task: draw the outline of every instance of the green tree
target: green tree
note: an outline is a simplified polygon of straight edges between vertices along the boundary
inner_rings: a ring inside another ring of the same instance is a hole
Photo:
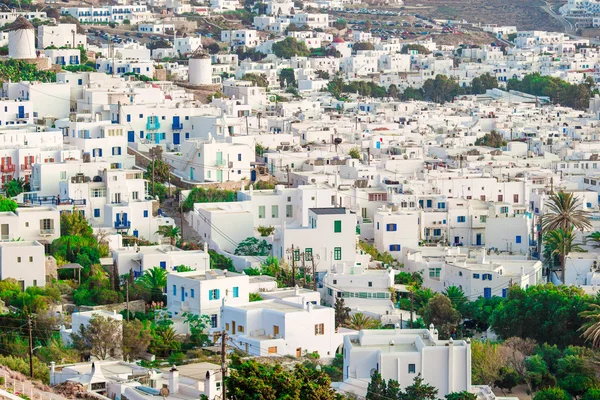
[[[557,380],[560,387],[568,392],[573,397],[578,398],[584,395],[588,390],[598,388],[598,380],[595,371],[587,360],[580,356],[572,355],[568,355],[558,361]]]
[[[600,400],[600,389],[596,388],[595,388],[587,391],[581,398],[583,400]]]
[[[422,314],[423,319],[426,325],[433,324],[438,330],[441,338],[448,338],[456,331],[460,318],[460,314],[453,306],[452,302],[447,296],[440,294],[436,294],[426,305]]]
[[[373,44],[369,42],[355,42],[352,47],[355,52],[357,51],[366,50],[374,50],[375,48]]]
[[[426,55],[431,53],[431,51],[426,47],[422,45],[416,44],[406,44],[402,47],[401,52],[401,54],[408,54],[412,52],[413,51],[417,51],[419,55],[420,54],[424,54]]]
[[[504,395],[506,395],[505,390],[511,393],[513,388],[519,384],[520,380],[520,376],[512,367],[502,366],[499,371],[499,378],[494,381],[494,385],[500,389]]]
[[[591,92],[586,84],[571,84],[559,78],[548,76],[544,76],[538,73],[525,75],[522,80],[514,79],[510,79],[507,83],[507,89],[524,92],[536,96],[545,96],[549,97],[553,103],[558,104],[577,109],[586,109],[589,105],[589,100],[591,96]]]
[[[496,380],[501,379],[501,368],[508,366],[506,353],[501,348],[499,344],[486,341],[472,341],[471,345],[472,359],[472,378],[473,384],[480,385],[487,385],[492,386]]]
[[[237,201],[237,191],[223,190],[211,188],[207,189],[203,188],[195,187],[189,193],[182,205],[183,211],[187,212],[192,211],[195,203],[220,202],[233,202]]]
[[[504,139],[503,136],[493,129],[491,132],[484,135],[483,137],[476,139],[475,144],[477,146],[484,146],[496,148],[500,148],[507,145],[507,143]]]
[[[297,84],[294,71],[292,68],[283,68],[280,72],[279,81],[280,79],[280,85],[282,89],[286,88],[287,87],[297,87]]]
[[[445,397],[446,400],[477,400],[477,395],[474,394],[467,391],[462,391],[460,392],[455,392],[447,394]]]
[[[399,99],[400,97],[400,92],[398,88],[395,84],[391,84],[388,88],[387,92],[388,96],[394,99]]]
[[[546,204],[546,209],[542,219],[542,227],[543,231],[562,229],[565,231],[575,228],[581,231],[587,230],[592,228],[589,218],[589,212],[580,209],[581,204],[578,198],[571,192],[564,192],[560,192],[551,194]]]
[[[159,182],[163,183],[169,181],[170,167],[167,163],[160,159],[155,159],[148,164],[145,175],[146,179],[151,180],[154,172],[154,178],[155,182]]]
[[[565,390],[558,388],[548,388],[538,391],[533,398],[533,400],[571,400],[571,398]]]
[[[361,152],[359,148],[358,147],[354,147],[349,151],[348,155],[353,159],[361,159]]]
[[[351,309],[345,305],[344,299],[338,297],[335,301],[335,307],[334,305],[335,313],[335,326],[338,327],[345,326],[348,322],[350,317],[350,313]]]
[[[462,308],[468,301],[468,300],[463,291],[463,290],[456,286],[448,286],[443,293],[443,294],[450,299],[454,308],[460,312]]]
[[[167,284],[167,271],[159,267],[153,267],[143,272],[145,273],[138,279],[142,286],[151,291],[151,297],[153,301],[164,301],[164,297],[163,292]]]
[[[254,237],[250,237],[239,243],[234,253],[235,255],[246,256],[265,256],[269,255],[272,247],[266,240],[260,240]]]
[[[378,371],[374,371],[369,382],[365,399],[370,400],[388,400],[387,385],[386,380],[383,380],[381,375]]]
[[[255,83],[256,86],[261,87],[268,88],[269,84],[268,80],[265,74],[247,73],[242,76],[241,80],[249,81]]]
[[[91,318],[87,326],[80,326],[80,332],[72,333],[71,337],[74,347],[82,354],[87,354],[95,357],[101,360],[105,360],[111,357],[118,356],[122,340],[121,322],[115,319],[96,315]]]
[[[424,100],[424,94],[423,89],[419,88],[415,88],[408,86],[404,91],[400,97],[400,100],[404,101],[413,100]]]
[[[380,326],[380,322],[372,317],[364,315],[364,314],[359,312],[351,315],[348,324],[348,328],[359,331],[366,329],[376,329]]]
[[[176,245],[177,241],[180,237],[180,228],[174,225],[163,225],[159,227],[155,234],[159,234],[164,237],[169,239],[172,246]]]
[[[317,369],[310,369],[298,363],[291,371],[278,364],[262,364],[254,360],[246,360],[242,362],[235,360],[231,365],[230,374],[226,382],[228,392],[233,399],[240,400],[273,399],[308,399],[331,400],[338,399],[336,392],[330,388],[330,377],[325,373]]]
[[[554,257],[558,256],[560,260],[561,272],[561,281],[565,283],[565,270],[566,256],[572,252],[584,252],[583,248],[577,243],[575,241],[575,235],[572,229],[567,230],[559,229],[547,231],[543,237],[544,249],[543,253],[546,260],[553,261]]]
[[[514,336],[533,339],[539,343],[555,344],[559,347],[565,347],[569,345],[581,345],[583,341],[578,330],[584,323],[584,319],[580,314],[587,309],[590,300],[581,289],[573,286],[555,286],[551,284],[531,286],[527,289],[523,289],[517,286],[513,286],[508,289],[507,296],[493,311],[490,320],[493,329],[501,338],[509,338]],[[558,325],[556,321],[562,321]]]
[[[449,78],[445,75],[439,74],[433,79],[426,80],[423,85],[424,98],[434,102],[443,104],[444,103],[452,100],[459,92],[460,88],[458,84],[453,78]]]
[[[190,331],[190,339],[192,343],[198,346],[201,346],[209,343],[209,339],[208,337],[207,330],[211,325],[211,318],[207,315],[199,315],[187,312],[186,312],[181,315],[185,318],[185,323],[189,325]]]
[[[423,379],[420,373],[414,378],[413,384],[409,386],[405,389],[405,393],[402,397],[403,400],[436,400],[438,397],[438,390],[434,387],[428,384],[425,384]]]
[[[296,38],[292,37],[286,37],[285,39],[273,44],[272,49],[273,53],[278,57],[288,59],[295,56],[302,57],[307,57],[311,54],[304,42],[298,42]]]
[[[590,234],[586,237],[586,245],[588,240],[592,242],[592,247],[596,248],[600,248],[600,232],[598,231],[597,231]]]
[[[339,30],[345,29],[347,26],[347,20],[346,20],[343,18],[337,18],[335,22],[333,23],[333,27]]]
[[[16,210],[18,206],[17,202],[11,199],[4,197],[0,196],[0,212],[13,212]]]
[[[131,321],[123,321],[123,332],[122,349],[123,357],[134,360],[138,358],[147,351],[151,338],[150,330],[147,323],[146,324],[139,320],[135,319]]]
[[[4,184],[4,189],[7,197],[12,198],[10,197],[15,197],[26,190],[25,189],[26,184],[23,178],[14,178]]]

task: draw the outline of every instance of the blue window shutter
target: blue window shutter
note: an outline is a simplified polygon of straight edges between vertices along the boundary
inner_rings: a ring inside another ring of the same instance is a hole
[[[519,235],[520,236],[516,236],[516,243],[519,244],[522,242],[521,236]]]
[[[176,285],[173,285],[173,294],[175,297],[176,293]]]
[[[147,218],[148,216],[148,210],[144,210],[143,213],[144,218]]]
[[[213,300],[213,291],[211,290],[209,290],[209,300]]]
[[[166,261],[161,261],[160,263],[160,267],[163,269],[166,269]]]
[[[502,296],[504,299],[507,295],[507,288],[503,288],[502,291]]]
[[[190,289],[190,297],[193,298],[194,298],[195,294],[195,293],[194,289]]]
[[[217,289],[216,292],[216,298],[217,300],[220,299],[220,289]]]

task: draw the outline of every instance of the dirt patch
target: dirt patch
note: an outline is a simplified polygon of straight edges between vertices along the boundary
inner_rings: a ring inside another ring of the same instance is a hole
[[[541,8],[545,3],[541,0],[425,0],[406,0],[405,5],[409,7],[414,6],[428,7],[420,12],[437,19],[465,20],[471,23],[491,24],[516,26],[520,30],[534,30],[563,31],[563,26]]]
[[[483,45],[487,45],[498,40],[491,34],[486,32],[478,32],[468,31],[461,34],[449,34],[427,35],[426,38],[431,38],[436,44],[441,45],[459,46],[461,44],[480,46]]]

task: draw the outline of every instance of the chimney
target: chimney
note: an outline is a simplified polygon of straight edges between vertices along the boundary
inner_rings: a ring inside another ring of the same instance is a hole
[[[203,249],[205,253],[208,253],[208,246],[207,242],[204,242],[204,244]]]
[[[300,290],[298,286],[299,285],[295,285],[294,292],[295,296],[298,296],[300,294]]]
[[[216,384],[216,371],[207,371],[205,376],[204,385],[204,395],[205,395],[210,399],[216,398],[219,395]]]
[[[179,392],[179,372],[175,366],[174,364],[173,366],[169,372],[169,386],[170,394],[173,395]]]

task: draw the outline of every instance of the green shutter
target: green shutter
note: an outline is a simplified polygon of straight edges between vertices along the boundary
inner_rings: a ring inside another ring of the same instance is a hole
[[[337,220],[335,221],[334,222],[334,233],[341,233],[342,229],[342,222],[341,220]]]

